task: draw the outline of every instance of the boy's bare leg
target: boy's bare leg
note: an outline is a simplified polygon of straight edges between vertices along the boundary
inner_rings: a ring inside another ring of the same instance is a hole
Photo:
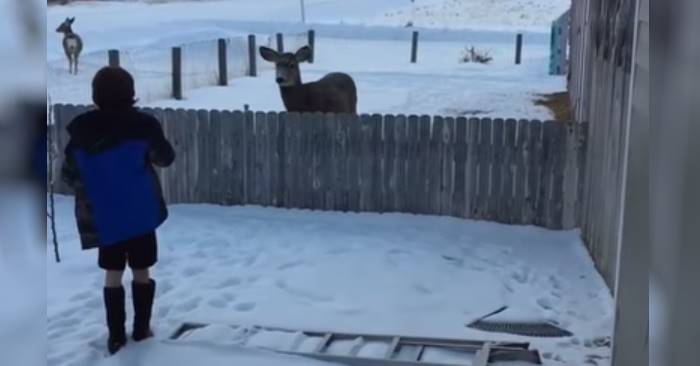
[[[119,271],[107,270],[106,273],[105,283],[105,287],[110,288],[117,288],[122,287],[122,279],[124,272],[125,271]]]
[[[138,284],[149,284],[150,282],[150,276],[149,269],[143,269],[139,270],[132,270],[134,282]]]

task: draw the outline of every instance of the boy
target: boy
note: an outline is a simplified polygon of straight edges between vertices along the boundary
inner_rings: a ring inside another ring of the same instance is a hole
[[[155,231],[166,219],[168,214],[158,178],[152,165],[166,167],[173,163],[175,156],[172,146],[165,138],[160,124],[154,117],[138,111],[135,106],[133,77],[126,71],[118,67],[105,67],[96,74],[92,82],[93,100],[98,109],[78,116],[66,127],[71,138],[66,148],[62,174],[64,181],[75,190],[75,213],[83,249],[99,248],[99,267],[107,271],[103,293],[109,332],[108,349],[111,354],[118,352],[127,342],[125,327],[125,292],[121,281],[127,262],[133,273],[132,291],[135,316],[132,337],[137,342],[152,337],[150,322],[156,283],[150,278],[149,268],[157,262],[157,241]]]

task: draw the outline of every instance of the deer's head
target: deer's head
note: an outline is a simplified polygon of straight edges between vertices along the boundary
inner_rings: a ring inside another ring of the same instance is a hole
[[[311,58],[312,50],[307,46],[301,48],[295,53],[280,53],[272,49],[265,47],[260,47],[260,53],[263,59],[276,65],[276,81],[280,87],[287,87],[301,84],[301,76],[299,64],[303,62],[307,61]]]
[[[71,17],[73,18],[66,18],[66,20],[62,23],[59,26],[56,30],[56,32],[61,33],[72,33],[72,25],[75,21],[75,17]]]

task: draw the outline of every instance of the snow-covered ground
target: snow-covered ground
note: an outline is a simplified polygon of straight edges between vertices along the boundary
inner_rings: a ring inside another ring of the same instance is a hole
[[[545,355],[547,365],[582,365],[589,359],[603,365],[610,352],[600,339],[612,334],[613,301],[575,231],[558,232],[532,227],[512,226],[456,219],[396,214],[347,214],[245,207],[229,208],[205,205],[171,205],[171,217],[159,231],[160,260],[153,273],[159,284],[153,322],[159,339],[128,348],[114,358],[104,359],[102,347],[106,334],[101,293],[103,275],[96,265],[96,252],[81,252],[73,216],[71,197],[57,197],[58,234],[64,262],[58,265],[47,259],[47,300],[48,364],[53,366],[160,365],[190,365],[193,359],[207,360],[206,365],[243,364],[268,365],[250,360],[269,359],[269,365],[296,365],[292,360],[258,351],[241,349],[235,338],[225,339],[219,331],[194,343],[162,341],[183,321],[192,321],[367,333],[483,339],[528,340]],[[524,320],[554,320],[575,334],[572,338],[541,340],[478,332],[464,327],[465,323],[504,305],[510,306],[512,318]],[[256,345],[255,338],[246,343]]]
[[[53,6],[48,8],[47,55],[49,61],[48,92],[51,102],[90,103],[90,78],[97,68],[105,64],[107,49],[146,50],[154,54],[146,64],[125,64],[134,74],[143,91],[139,96],[143,104],[187,108],[241,109],[246,103],[256,110],[284,110],[268,64],[262,64],[259,78],[234,78],[227,88],[209,87],[185,90],[185,101],[177,102],[169,99],[169,47],[179,44],[226,37],[240,37],[252,32],[264,37],[278,32],[297,34],[311,27],[317,29],[317,63],[303,67],[305,81],[311,81],[330,71],[346,71],[357,80],[360,113],[405,113],[548,119],[553,116],[546,108],[533,105],[540,94],[564,91],[565,78],[548,76],[549,38],[545,27],[539,29],[514,26],[513,21],[524,13],[544,26],[557,16],[565,1],[534,1],[528,6],[519,0],[514,13],[506,13],[500,1],[417,1],[418,14],[432,8],[423,18],[438,24],[455,7],[466,7],[467,11],[458,10],[460,22],[479,25],[462,31],[453,20],[440,29],[421,28],[418,65],[409,64],[411,29],[396,26],[396,15],[411,5],[406,0],[307,1],[307,26],[298,22],[298,1],[266,0],[264,6],[253,0],[178,2],[158,4],[141,3],[81,2],[65,7]],[[67,16],[76,16],[75,30],[83,36],[86,45],[83,60],[83,74],[76,77],[67,74],[58,34],[52,29]],[[215,52],[196,54],[185,51],[185,67],[196,64],[210,86],[216,83]],[[495,59],[489,66],[458,63],[459,56],[468,45],[491,52]],[[530,30],[525,34],[524,65],[514,66],[515,32],[521,29]],[[491,10],[479,13],[471,12],[472,6]],[[245,53],[240,51],[236,63],[246,58]],[[505,14],[500,20],[491,15]],[[198,81],[197,87],[208,84]]]

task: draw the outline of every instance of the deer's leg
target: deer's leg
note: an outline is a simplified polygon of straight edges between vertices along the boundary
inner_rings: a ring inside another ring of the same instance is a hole
[[[75,55],[74,60],[74,71],[76,75],[78,74],[79,56],[80,55]]]

